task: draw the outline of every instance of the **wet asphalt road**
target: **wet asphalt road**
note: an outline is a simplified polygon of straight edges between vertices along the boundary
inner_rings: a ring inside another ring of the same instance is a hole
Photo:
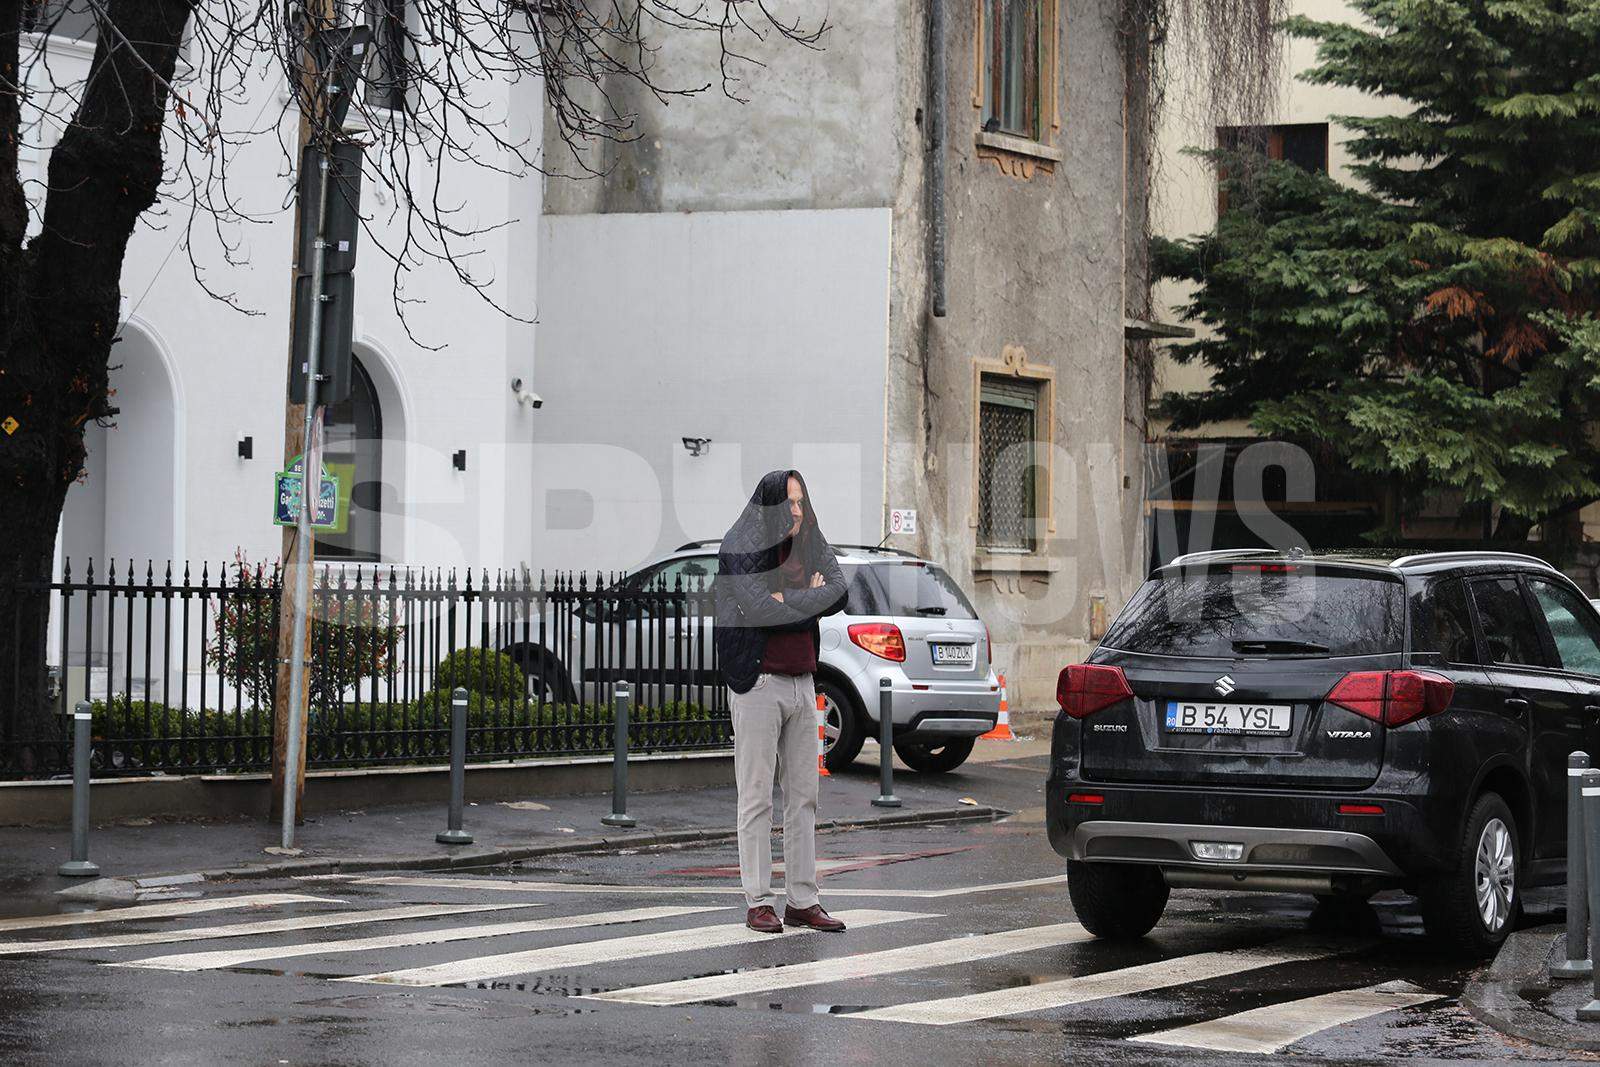
[[[1562,1056],[1506,1039],[1474,1022],[1456,1000],[1470,968],[1428,952],[1409,904],[1398,896],[1354,917],[1314,913],[1308,898],[1175,893],[1163,923],[1145,942],[1120,946],[1075,938],[1059,862],[1046,843],[1039,801],[1042,760],[970,769],[973,792],[1019,811],[1005,822],[834,833],[820,840],[826,906],[862,919],[845,935],[794,933],[762,938],[743,934],[732,845],[609,856],[578,856],[505,870],[206,885],[201,900],[269,896],[258,906],[39,928],[14,917],[0,932],[0,1055],[12,1063],[384,1064],[454,1062],[829,1064],[882,1063],[1104,1064],[1261,1062],[1265,1055],[1194,1048],[1217,1037],[1214,1021],[1250,1011],[1256,1026],[1282,1027],[1306,999],[1404,980],[1409,1005],[1316,1029],[1282,1049],[1309,1063],[1562,1061]],[[487,906],[494,910],[394,914],[392,908]],[[891,1007],[922,1021],[865,1016]],[[145,904],[192,910],[194,902],[152,900]],[[721,975],[714,986],[672,984]],[[1008,943],[978,937],[1019,930]],[[343,924],[356,911],[387,914]],[[671,1006],[636,1001],[691,998]],[[244,936],[215,936],[246,923]],[[1157,1035],[1172,1045],[1128,1040]]]

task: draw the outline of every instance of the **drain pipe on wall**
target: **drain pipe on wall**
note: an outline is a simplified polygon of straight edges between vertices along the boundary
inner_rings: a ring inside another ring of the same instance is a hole
[[[930,253],[930,281],[932,292],[932,315],[943,318],[946,313],[946,220],[945,213],[946,167],[947,85],[945,0],[929,0],[929,62],[928,66],[930,125],[929,133],[930,163],[928,175],[931,248]]]

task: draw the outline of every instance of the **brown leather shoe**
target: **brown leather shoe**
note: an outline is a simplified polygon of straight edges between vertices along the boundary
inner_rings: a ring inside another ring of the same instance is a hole
[[[832,917],[824,911],[819,903],[804,909],[799,909],[786,905],[783,924],[793,927],[802,927],[824,932],[840,932],[846,929],[846,923]]]
[[[783,925],[779,920],[773,907],[769,906],[761,906],[748,909],[746,924],[752,930],[763,933],[778,934],[783,932]]]

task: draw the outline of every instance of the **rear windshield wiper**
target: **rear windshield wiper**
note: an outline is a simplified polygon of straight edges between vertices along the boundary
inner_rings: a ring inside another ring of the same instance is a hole
[[[947,615],[948,609],[942,606],[927,606],[915,608],[916,614],[931,615]]]
[[[1244,653],[1254,652],[1268,654],[1280,653],[1289,654],[1299,653],[1324,654],[1331,650],[1328,646],[1310,642],[1281,639],[1244,639],[1231,641],[1233,651]]]

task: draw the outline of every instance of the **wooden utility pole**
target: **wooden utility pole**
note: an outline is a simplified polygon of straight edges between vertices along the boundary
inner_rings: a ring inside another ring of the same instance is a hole
[[[286,764],[291,719],[290,698],[290,656],[294,638],[294,592],[298,587],[297,528],[285,525],[282,536],[282,561],[277,642],[278,656],[274,694],[271,798],[268,819],[281,818],[286,776],[290,771]],[[306,0],[303,6],[306,18],[302,66],[301,112],[296,153],[297,169],[304,157],[304,149],[329,109],[322,92],[323,78],[309,37],[318,30],[332,26],[335,16],[335,0]],[[306,450],[304,405],[291,402],[289,384],[295,374],[295,281],[299,274],[303,202],[297,195],[295,205],[290,277],[289,349],[285,385],[284,469]],[[310,684],[302,686],[297,767],[293,768],[296,797],[303,797]],[[301,491],[316,492],[320,472],[307,467]],[[311,635],[315,626],[307,626],[301,651],[305,659],[309,683]],[[304,811],[298,801],[294,811]]]

